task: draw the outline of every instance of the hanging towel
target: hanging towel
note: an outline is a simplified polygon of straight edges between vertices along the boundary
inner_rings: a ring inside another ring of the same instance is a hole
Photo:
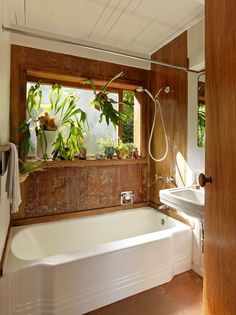
[[[10,149],[10,155],[8,165],[6,184],[5,191],[6,189],[7,196],[10,201],[11,207],[11,212],[14,213],[19,211],[18,207],[21,202],[20,186],[19,179],[18,152],[16,147],[14,143],[9,143]]]

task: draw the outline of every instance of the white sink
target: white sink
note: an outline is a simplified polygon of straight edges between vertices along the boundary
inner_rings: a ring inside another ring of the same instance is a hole
[[[202,189],[194,189],[186,187],[184,188],[178,188],[166,189],[160,190],[159,194],[161,202],[175,209],[183,212],[187,214],[188,215],[198,218],[204,218],[205,196],[205,191]]]

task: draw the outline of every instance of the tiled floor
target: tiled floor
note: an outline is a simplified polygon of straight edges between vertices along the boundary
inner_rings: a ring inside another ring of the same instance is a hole
[[[88,315],[202,315],[202,287],[203,283],[202,278],[192,271],[189,271],[177,276],[170,282],[146,291],[125,299],[86,314]]]

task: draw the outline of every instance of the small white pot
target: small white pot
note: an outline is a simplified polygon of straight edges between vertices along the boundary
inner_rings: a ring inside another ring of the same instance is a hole
[[[45,133],[45,137],[42,137],[42,141],[41,142],[37,136],[37,154],[39,158],[43,158],[47,157],[48,160],[51,160],[53,156],[52,153],[54,149],[54,144],[57,137],[57,131],[53,131],[45,130],[44,133]]]

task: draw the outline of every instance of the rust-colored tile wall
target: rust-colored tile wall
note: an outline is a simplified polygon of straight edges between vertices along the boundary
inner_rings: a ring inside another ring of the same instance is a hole
[[[23,202],[20,208],[20,212],[14,215],[14,219],[30,218],[34,217],[51,215],[56,214],[68,213],[91,209],[112,207],[120,205],[120,194],[122,191],[131,190],[135,193],[134,203],[142,203],[147,201],[147,163],[129,163],[121,165],[102,165],[94,166],[80,166],[58,167],[48,168],[44,171],[31,174],[24,184],[22,184],[22,196]]]

